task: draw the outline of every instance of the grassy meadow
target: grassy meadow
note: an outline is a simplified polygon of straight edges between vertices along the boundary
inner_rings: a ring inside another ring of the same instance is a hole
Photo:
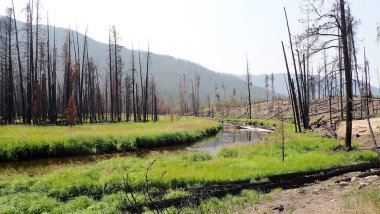
[[[332,151],[331,148],[342,143],[336,140],[323,138],[311,132],[303,133],[294,133],[291,124],[286,124],[285,131],[286,140],[285,155],[285,161],[282,162],[281,151],[280,130],[268,135],[264,143],[258,144],[236,145],[222,148],[220,152],[215,156],[200,152],[193,153],[183,152],[153,154],[146,157],[129,156],[125,157],[118,157],[91,164],[63,168],[44,174],[31,176],[26,174],[10,175],[0,174],[0,213],[39,213],[43,212],[60,213],[118,213],[120,208],[128,203],[123,189],[125,176],[129,174],[129,183],[138,196],[137,200],[142,200],[141,192],[145,186],[145,176],[146,168],[151,162],[156,161],[149,175],[151,188],[163,188],[167,190],[167,198],[187,194],[182,190],[186,187],[199,186],[220,181],[229,181],[245,179],[264,179],[268,176],[282,173],[314,170],[365,162],[376,161],[376,154],[372,152],[354,151],[350,152],[338,151]],[[191,208],[195,212],[205,212],[228,208],[223,208],[223,203],[210,199],[197,208]],[[243,196],[237,203],[260,201],[263,197],[254,192],[246,192],[247,196]],[[274,124],[279,128],[279,122],[267,122],[267,124]],[[216,124],[210,120],[210,124],[213,128]],[[209,120],[199,121],[203,125]],[[171,122],[161,122],[169,125]],[[190,121],[199,119],[188,119]]]
[[[219,131],[220,127],[218,122],[211,119],[207,119],[184,117],[179,120],[172,121],[167,117],[160,117],[160,121],[153,123],[126,123],[104,124],[90,124],[74,126],[19,126],[13,125],[0,127],[0,161],[9,161],[51,157],[96,154],[131,151],[143,148],[153,148],[174,145],[179,145],[194,142],[202,138],[214,135]]]

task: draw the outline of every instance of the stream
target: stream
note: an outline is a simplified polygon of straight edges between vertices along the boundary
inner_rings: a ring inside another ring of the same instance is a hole
[[[200,151],[207,152],[214,156],[217,154],[222,147],[237,144],[258,143],[262,143],[264,140],[264,136],[267,135],[270,130],[263,129],[246,126],[241,126],[234,124],[224,123],[223,128],[217,135],[192,144],[158,148],[157,149],[143,150],[132,152],[119,153],[96,155],[78,156],[74,156],[58,158],[52,158],[23,161],[3,163],[0,163],[0,175],[9,174],[17,174],[21,173],[26,174],[39,174],[64,167],[95,163],[99,161],[106,160],[115,157],[120,157],[137,154],[137,156],[143,157],[154,153],[177,152],[193,152]]]

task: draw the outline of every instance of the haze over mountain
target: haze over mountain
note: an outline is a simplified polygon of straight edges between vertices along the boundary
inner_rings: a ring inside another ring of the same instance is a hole
[[[180,78],[185,74],[193,79],[197,72],[200,76],[200,92],[201,102],[204,102],[209,95],[211,100],[215,102],[215,88],[217,88],[220,98],[230,100],[234,89],[236,89],[235,99],[239,100],[242,96],[246,96],[246,84],[244,80],[235,75],[216,72],[196,63],[166,55],[151,53],[150,68],[150,73],[154,75],[160,98],[173,98],[174,101],[179,95],[178,91]],[[108,44],[99,42],[91,38],[91,35],[88,35],[88,44],[89,56],[95,60],[100,78],[105,78],[108,73],[107,59],[108,55]],[[68,34],[68,29],[56,27],[56,43],[58,54],[58,78],[61,79],[63,74],[62,49]],[[122,55],[124,62],[123,75],[131,71],[132,63],[132,50],[122,47]],[[266,98],[265,88],[254,86],[252,96],[254,100]],[[144,74],[146,70],[146,59],[147,51],[141,50],[142,70]],[[82,55],[84,35],[79,33],[79,41],[80,55]],[[138,56],[138,51],[135,50],[135,65],[139,71]],[[40,25],[41,35],[46,34],[46,25]],[[54,26],[49,26],[51,38],[51,46],[52,44]],[[22,29],[24,23],[18,21],[18,28]],[[20,31],[20,41],[25,35],[24,31]],[[76,31],[72,30],[72,35],[76,38]],[[100,85],[104,87],[104,81],[100,81]],[[74,57],[74,52],[72,49],[72,61]],[[154,48],[154,43],[149,45]],[[188,90],[192,90],[189,86]]]
[[[274,73],[274,85],[275,92],[280,94],[287,95],[288,93],[286,85],[285,78],[287,78],[286,73]],[[266,74],[252,75],[252,84],[257,87],[264,88],[265,86],[265,75],[271,75],[271,73]],[[371,91],[373,95],[378,96],[380,95],[379,91],[380,92],[378,87],[371,85]],[[238,75],[239,78],[243,80],[246,78],[244,75]],[[291,75],[291,76],[295,81],[295,75]],[[316,79],[318,78],[316,77],[315,77]]]

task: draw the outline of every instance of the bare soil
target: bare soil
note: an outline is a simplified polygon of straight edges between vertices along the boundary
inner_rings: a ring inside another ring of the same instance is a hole
[[[274,193],[270,193],[272,201],[247,207],[239,213],[309,213],[357,213],[357,211],[348,209],[344,204],[348,202],[344,198],[345,194],[351,191],[356,190],[374,185],[376,186],[380,184],[380,179],[378,175],[369,176],[362,178],[357,177],[361,172],[354,172],[332,178],[332,179],[325,181],[313,183],[297,189],[289,189]],[[367,213],[375,213],[370,210]]]
[[[374,145],[372,141],[371,135],[369,127],[368,122],[365,118],[364,120],[354,120],[352,123],[352,127],[353,139],[361,143],[361,148],[366,149],[371,149],[375,146]],[[380,118],[371,118],[370,121],[376,139],[380,139]],[[344,139],[345,135],[345,128],[346,124],[345,122],[341,122],[338,127],[337,132],[336,130],[337,136],[338,138],[343,139]]]

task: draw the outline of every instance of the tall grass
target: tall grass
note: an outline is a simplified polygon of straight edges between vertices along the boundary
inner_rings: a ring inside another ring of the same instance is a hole
[[[0,175],[0,207],[4,206],[11,210],[24,211],[23,204],[17,200],[33,200],[35,204],[39,204],[55,206],[54,210],[60,208],[69,212],[95,211],[102,212],[116,212],[119,205],[125,203],[125,198],[122,197],[123,181],[128,172],[130,176],[130,184],[136,192],[141,191],[145,184],[145,171],[148,164],[154,160],[156,162],[150,174],[151,187],[162,187],[175,190],[191,186],[197,186],[220,181],[229,181],[245,179],[258,179],[277,174],[312,170],[372,161],[376,161],[376,153],[359,151],[347,152],[333,152],[331,148],[341,143],[334,139],[324,139],[311,132],[299,134],[293,132],[291,126],[287,124],[286,133],[285,162],[282,162],[280,141],[278,143],[278,132],[268,135],[266,143],[258,144],[229,146],[224,148],[214,157],[204,153],[188,153],[182,152],[151,155],[143,158],[134,156],[114,158],[87,165],[63,168],[43,175],[30,176],[26,175]],[[163,172],[167,172],[161,180],[160,176]],[[18,194],[22,194],[22,198],[14,197]],[[15,200],[14,204],[6,202]],[[40,195],[40,198],[35,198],[34,195]]]
[[[0,161],[10,161],[49,157],[57,157],[79,155],[97,154],[128,151],[136,150],[142,148],[153,148],[174,145],[179,145],[194,142],[202,138],[216,134],[221,128],[217,122],[211,119],[189,118],[184,118],[173,122],[164,118],[156,123],[130,123],[108,124],[85,125],[69,127],[49,126],[45,127],[37,126],[6,126],[0,127]]]
[[[199,206],[186,208],[184,209],[184,213],[195,214],[199,213],[203,214],[214,213],[222,214],[239,213],[248,205],[270,201],[271,199],[269,195],[251,190],[243,190],[240,195],[236,196],[232,195],[227,195],[226,197],[219,199],[214,197],[201,202]],[[174,213],[178,209],[172,208]]]

